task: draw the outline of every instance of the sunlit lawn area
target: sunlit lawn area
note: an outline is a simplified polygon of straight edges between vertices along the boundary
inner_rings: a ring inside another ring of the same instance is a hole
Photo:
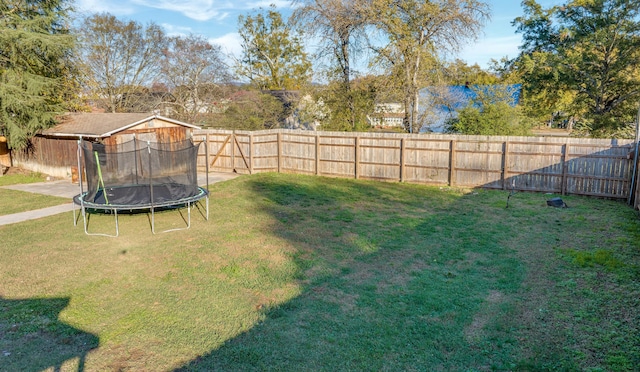
[[[65,203],[69,203],[70,199],[37,194],[0,188],[0,216],[10,214],[58,205]],[[0,177],[0,186],[4,186],[29,183],[41,182],[45,182],[45,176],[38,173],[24,172],[12,173]]]
[[[71,198],[62,198],[26,192],[7,189],[0,189],[0,215],[5,215],[54,206],[71,202]]]
[[[86,236],[81,226],[74,227],[69,218],[58,216],[0,227],[0,371],[39,370],[57,366],[64,370],[172,370],[231,371],[450,370],[635,370],[640,363],[640,223],[636,212],[621,202],[565,196],[569,209],[546,207],[547,194],[515,193],[506,209],[506,191],[467,190],[292,175],[260,174],[211,185],[211,220],[206,221],[194,210],[191,230],[152,235],[147,214],[120,215],[120,238]],[[178,226],[183,222],[177,210],[156,214],[157,230]],[[92,215],[89,230],[109,232],[113,229],[113,216]]]
[[[21,170],[12,167],[8,173],[0,177],[0,186],[4,186],[18,184],[22,184],[39,182],[43,182],[46,180],[46,176],[42,174],[38,173]]]

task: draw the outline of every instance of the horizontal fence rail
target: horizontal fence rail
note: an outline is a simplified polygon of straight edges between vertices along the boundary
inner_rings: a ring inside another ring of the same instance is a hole
[[[215,171],[245,173],[273,172],[307,174],[335,177],[406,182],[459,187],[475,187],[519,191],[532,191],[593,196],[607,198],[624,199],[629,198],[633,168],[634,140],[605,140],[601,139],[546,137],[519,137],[393,134],[386,133],[313,132],[278,129],[257,132],[214,130],[199,130],[194,132],[193,139],[202,143],[197,164]]]

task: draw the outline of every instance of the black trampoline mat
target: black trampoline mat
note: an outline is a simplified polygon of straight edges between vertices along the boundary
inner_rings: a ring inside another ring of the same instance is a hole
[[[114,187],[99,190],[92,199],[87,192],[73,199],[78,204],[85,203],[93,207],[114,208],[120,209],[137,208],[146,208],[154,206],[162,205],[166,206],[174,204],[180,204],[196,200],[206,196],[207,192],[200,187],[173,183],[150,185],[149,184]]]

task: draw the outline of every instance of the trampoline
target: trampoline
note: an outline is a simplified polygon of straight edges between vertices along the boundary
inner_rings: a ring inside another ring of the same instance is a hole
[[[207,188],[198,186],[197,173],[197,156],[199,147],[190,140],[168,143],[159,143],[134,140],[114,145],[78,140],[78,169],[84,169],[80,174],[80,193],[73,198],[74,205],[79,206],[83,221],[85,234],[90,235],[119,236],[118,214],[125,213],[146,212],[151,214],[150,222],[152,233],[156,234],[155,223],[155,212],[159,210],[187,208],[186,226],[162,231],[164,232],[187,229],[191,227],[191,210],[193,206],[200,208],[204,200],[204,218],[208,220],[209,208],[208,177]],[[89,217],[91,213],[110,213],[114,215],[115,225],[115,234],[95,233],[89,232]],[[76,208],[74,208],[74,224],[77,225]],[[82,188],[86,182],[86,191]]]

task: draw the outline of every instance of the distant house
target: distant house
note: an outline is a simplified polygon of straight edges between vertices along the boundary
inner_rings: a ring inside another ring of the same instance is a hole
[[[442,132],[444,131],[447,120],[456,118],[459,110],[473,103],[480,93],[486,97],[493,97],[497,100],[505,100],[512,106],[516,105],[520,102],[521,88],[521,84],[508,85],[450,86],[424,88],[419,93],[419,105],[420,119],[424,124],[419,132]]]
[[[54,176],[64,178],[72,177],[73,169],[77,169],[77,143],[80,138],[84,140],[100,142],[107,144],[116,144],[129,141],[135,138],[142,141],[169,143],[191,138],[192,130],[200,127],[161,116],[144,113],[70,113],[59,118],[59,124],[43,131],[32,139],[29,147],[24,151],[19,151],[12,153],[13,165]]]
[[[404,106],[400,103],[380,103],[375,105],[374,113],[367,115],[367,119],[372,127],[383,128],[403,128],[403,122],[405,115]]]

